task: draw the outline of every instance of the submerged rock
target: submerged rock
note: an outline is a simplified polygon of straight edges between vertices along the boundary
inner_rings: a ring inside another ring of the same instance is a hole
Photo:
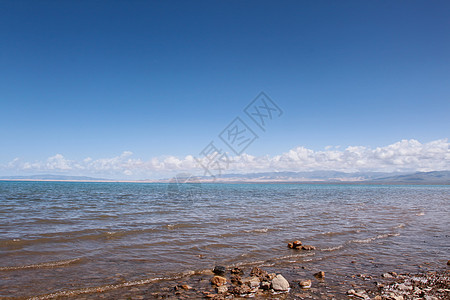
[[[274,278],[273,278],[271,283],[272,287],[275,291],[288,291],[290,286],[288,281],[280,274],[279,274]]]
[[[307,289],[311,287],[312,285],[312,284],[311,280],[303,280],[299,282],[300,287],[304,289]]]
[[[315,250],[316,248],[315,246],[309,245],[305,245],[301,246],[302,251],[303,250],[307,250],[307,251],[311,250]]]
[[[242,275],[244,273],[243,270],[237,267],[234,268],[230,270],[232,271],[229,271],[233,274]]]
[[[316,273],[315,272],[314,277],[316,277],[318,279],[323,279],[325,276],[325,272],[321,271]]]

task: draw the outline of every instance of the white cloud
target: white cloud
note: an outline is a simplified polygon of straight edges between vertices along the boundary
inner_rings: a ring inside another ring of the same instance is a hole
[[[245,153],[239,156],[230,156],[230,165],[222,173],[238,172],[242,173],[268,171],[300,171],[319,170],[356,171],[417,171],[450,170],[450,145],[446,138],[422,144],[415,139],[401,141],[384,147],[371,148],[362,146],[349,146],[343,150],[338,147],[328,147],[323,151],[315,151],[302,146],[297,147],[279,155],[256,157]],[[147,161],[133,157],[133,152],[125,151],[117,157],[93,159],[89,157],[79,161],[68,160],[62,154],[57,154],[44,161],[30,162],[23,162],[17,158],[0,168],[6,171],[34,173],[57,172],[78,175],[104,176],[110,178],[158,178],[182,172],[189,172],[200,175],[205,171],[197,163],[194,156],[190,155],[182,158],[172,156],[154,157]]]

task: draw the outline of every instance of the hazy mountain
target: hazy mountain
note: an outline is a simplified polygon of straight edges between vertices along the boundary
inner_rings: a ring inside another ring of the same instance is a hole
[[[435,171],[431,172],[419,172],[411,174],[392,176],[385,177],[373,179],[372,181],[377,182],[381,182],[404,183],[419,183],[417,184],[423,183],[446,184],[450,184],[450,171]]]
[[[0,179],[9,180],[50,180],[75,181],[102,181],[107,180],[109,179],[96,178],[84,176],[75,176],[57,175],[47,174],[44,174],[40,175],[18,176],[4,176],[0,177]]]
[[[350,173],[335,171],[312,171],[308,172],[268,172],[241,174],[225,174],[218,177],[214,181],[211,177],[201,176],[191,176],[191,174],[187,174],[169,179],[153,180],[138,180],[138,182],[178,182],[182,183],[187,182],[221,182],[225,183],[230,182],[236,183],[279,182],[320,182],[324,183],[328,182],[333,183],[343,182],[344,183],[379,183],[426,184],[450,184],[450,171],[419,172],[413,173],[402,173],[396,172],[392,173],[378,172],[356,172]],[[28,180],[83,181],[117,181],[115,180],[82,176],[71,176],[61,175],[44,174],[40,175],[18,176],[6,176],[0,177],[0,180]]]

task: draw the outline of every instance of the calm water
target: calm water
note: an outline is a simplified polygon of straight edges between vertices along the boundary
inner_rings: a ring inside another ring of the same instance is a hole
[[[385,269],[393,268],[408,271],[424,263],[431,268],[441,266],[450,258],[450,186],[297,185],[293,184],[206,184],[173,192],[166,184],[119,183],[4,182],[0,182],[0,297],[11,296],[30,297],[61,291],[74,290],[123,282],[173,276],[191,270],[202,270],[218,264],[230,266],[249,263],[280,267],[295,261],[312,264],[333,264],[333,274],[346,276],[353,271],[344,257],[357,261],[369,256],[378,263],[360,267],[367,272],[380,272]],[[305,243],[317,246],[318,250],[312,253],[296,252],[286,247],[286,242],[299,238]]]

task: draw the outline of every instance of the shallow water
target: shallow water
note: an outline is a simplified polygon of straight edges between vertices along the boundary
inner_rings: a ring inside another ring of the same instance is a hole
[[[176,277],[186,271],[210,268],[217,264],[229,266],[252,264],[281,268],[294,262],[325,265],[332,263],[335,274],[346,276],[355,270],[355,266],[349,266],[348,261],[369,257],[378,263],[357,266],[366,273],[391,269],[413,271],[417,266],[425,264],[431,268],[441,266],[450,257],[450,186],[262,184],[206,184],[184,185],[174,190],[169,184],[117,183],[22,182],[0,182],[0,297],[31,297],[47,294],[142,280],[150,282],[156,278]],[[312,252],[299,252],[287,248],[286,243],[295,238],[319,248]]]

